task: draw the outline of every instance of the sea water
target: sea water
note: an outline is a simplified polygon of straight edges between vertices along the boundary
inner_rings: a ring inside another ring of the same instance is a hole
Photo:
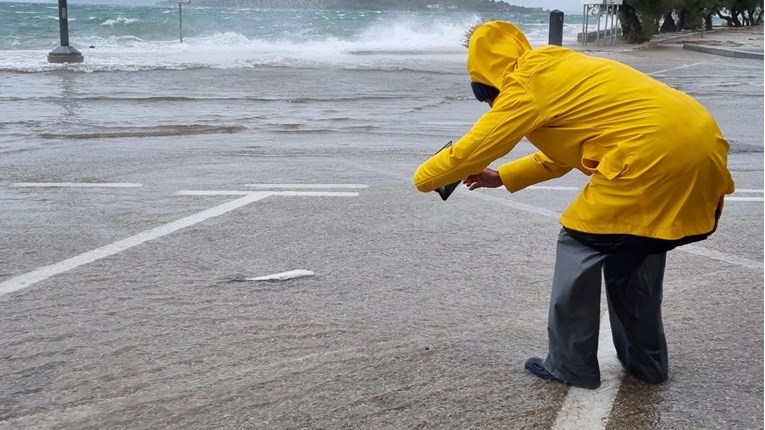
[[[159,6],[133,6],[69,4],[69,44],[82,52],[89,59],[83,65],[66,68],[81,71],[105,71],[179,69],[199,67],[232,68],[267,65],[278,66],[329,64],[351,65],[370,63],[369,55],[385,56],[403,51],[464,57],[464,34],[472,25],[488,19],[510,20],[520,26],[534,46],[546,44],[549,30],[549,14],[484,13],[446,10],[414,12],[406,11],[283,10],[273,9],[192,7],[186,4],[180,17],[179,8],[169,3]],[[0,3],[0,70],[30,72],[58,70],[63,67],[46,63],[46,54],[60,44],[57,4],[48,3]],[[566,16],[563,41],[575,41],[577,32],[581,31],[581,16]],[[180,26],[181,17],[183,22],[182,44]]]
[[[125,138],[178,135],[251,139],[282,144],[291,141],[313,145],[368,141],[375,133],[403,141],[427,140],[429,147],[444,144],[421,135],[440,132],[446,140],[459,137],[483,108],[473,98],[465,68],[464,34],[474,25],[488,19],[510,20],[521,26],[534,47],[547,44],[549,14],[488,14],[460,11],[393,11],[293,10],[183,6],[183,43],[180,39],[179,7],[169,3],[155,6],[69,5],[69,41],[86,59],[78,64],[48,64],[46,55],[60,44],[57,4],[50,3],[0,3],[0,152],[59,142],[74,144],[85,139],[104,139],[124,145]],[[439,116],[443,109],[462,109],[468,106],[464,124],[441,124]],[[575,43],[576,34],[581,28],[581,16],[566,16],[563,43]]]

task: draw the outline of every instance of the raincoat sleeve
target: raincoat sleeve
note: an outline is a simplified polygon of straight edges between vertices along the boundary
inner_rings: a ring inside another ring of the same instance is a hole
[[[470,175],[479,173],[493,161],[505,155],[529,132],[538,126],[540,115],[533,97],[519,84],[503,88],[492,109],[481,117],[467,134],[450,147],[437,153],[418,167],[414,174],[413,181],[418,191],[429,192],[441,186],[464,179]]]
[[[551,159],[541,152],[538,152],[510,162],[499,167],[498,171],[503,184],[508,191],[515,192],[534,184],[562,176],[570,171],[572,167],[558,163]]]

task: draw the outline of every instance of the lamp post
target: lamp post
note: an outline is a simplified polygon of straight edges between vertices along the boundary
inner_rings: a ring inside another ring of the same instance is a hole
[[[47,60],[51,63],[79,63],[84,61],[84,56],[77,50],[69,46],[68,27],[68,15],[67,0],[58,0],[58,1],[60,36],[60,46],[56,48],[48,54]]]

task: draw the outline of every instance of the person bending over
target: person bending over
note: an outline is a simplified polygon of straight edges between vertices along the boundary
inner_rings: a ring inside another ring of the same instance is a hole
[[[695,99],[619,62],[593,57],[554,45],[533,49],[522,32],[510,22],[494,21],[477,25],[468,39],[467,69],[475,97],[491,107],[457,143],[431,157],[418,167],[413,178],[416,188],[425,193],[460,179],[471,190],[504,186],[510,193],[565,174],[575,168],[591,178],[561,216],[548,320],[549,350],[546,358],[531,357],[524,367],[536,376],[584,388],[596,388],[601,384],[597,355],[602,277],[605,283],[613,340],[620,362],[634,375],[650,383],[661,383],[668,378],[668,355],[661,314],[662,286],[667,251],[681,245],[705,239],[715,231],[723,206],[724,195],[734,192],[734,184],[726,165],[729,146],[711,114]],[[488,165],[509,153],[524,136],[539,151],[500,166],[496,171]]]

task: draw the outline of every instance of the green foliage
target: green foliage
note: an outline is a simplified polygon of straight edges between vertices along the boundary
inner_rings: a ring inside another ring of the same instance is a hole
[[[763,0],[630,0],[621,7],[619,14],[624,38],[631,43],[643,43],[659,32],[660,24],[668,19],[675,21],[661,25],[662,31],[696,30],[706,26],[708,30],[711,26],[711,16],[715,15],[726,21],[729,26],[761,25],[763,14]]]
[[[762,23],[763,4],[763,0],[717,0],[716,5],[712,7],[712,12],[726,21],[728,25],[737,27],[745,25],[758,25]]]
[[[623,37],[630,43],[642,43],[650,40],[651,36],[657,33],[659,29],[659,24],[662,13],[656,11],[661,9],[659,3],[668,0],[632,0],[628,3],[624,3],[621,8],[619,13],[619,17],[622,27]]]

